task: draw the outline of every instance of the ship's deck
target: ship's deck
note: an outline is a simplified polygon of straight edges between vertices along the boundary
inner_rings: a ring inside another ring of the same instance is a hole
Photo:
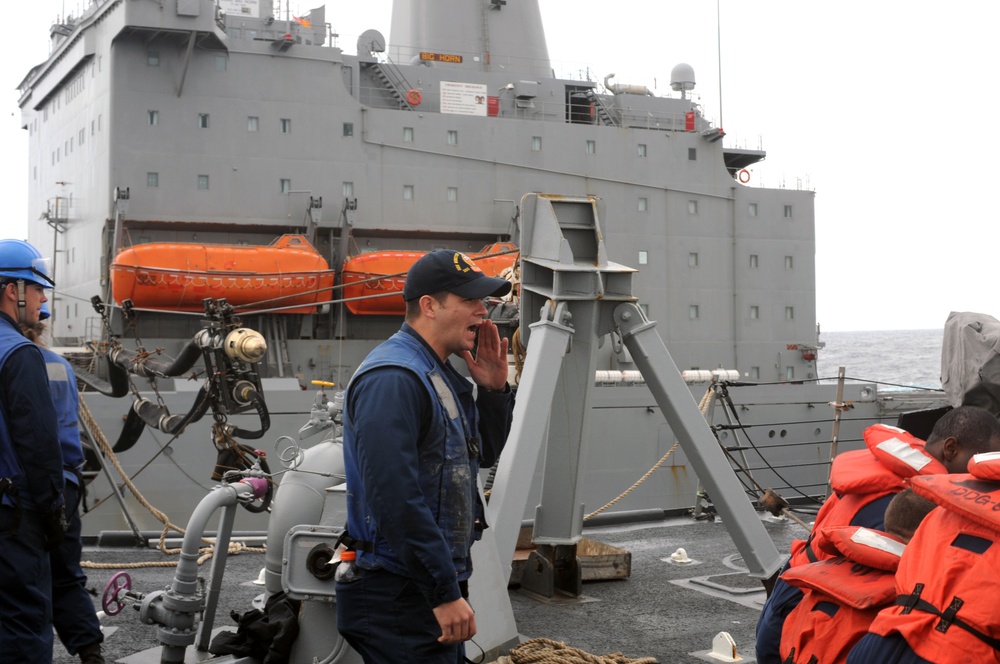
[[[694,521],[689,518],[675,518],[657,522],[585,529],[585,536],[632,552],[632,574],[628,580],[585,583],[582,599],[544,602],[533,598],[520,590],[509,590],[519,633],[526,639],[540,637],[562,642],[595,655],[620,652],[629,657],[655,657],[662,663],[716,661],[697,655],[711,649],[713,639],[720,631],[730,633],[744,662],[754,662],[754,630],[764,594],[758,581],[748,579],[739,555],[722,522]],[[137,613],[127,606],[118,616],[104,618],[105,629],[116,628],[104,641],[107,661],[159,662],[159,652],[155,627],[140,624]],[[228,613],[249,611],[252,599],[264,590],[253,583],[264,565],[264,554],[244,553],[230,557],[215,625],[236,631]],[[165,557],[160,552],[141,549],[86,547],[83,558],[110,567],[85,570],[97,594],[96,605],[110,576],[128,565],[142,561],[161,562]],[[173,568],[155,567],[129,570],[134,591],[147,592],[163,589],[172,582]],[[786,551],[791,539],[804,535],[804,529],[792,522],[764,517],[765,527],[781,551]],[[683,566],[668,560],[681,547],[694,562]],[[76,661],[57,643],[54,663],[65,664]],[[478,662],[476,647],[469,643],[466,657]],[[198,661],[189,647],[186,662]],[[207,562],[201,569],[204,576],[210,574]]]

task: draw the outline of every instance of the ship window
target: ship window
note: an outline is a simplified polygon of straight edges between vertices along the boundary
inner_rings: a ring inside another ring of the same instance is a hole
[[[205,113],[198,113],[198,128],[208,128],[209,124],[209,114]]]
[[[697,215],[698,211],[697,200],[688,200],[688,213],[691,215]]]
[[[532,151],[541,151],[542,147],[542,137],[538,136],[532,136],[532,142],[531,147]]]
[[[596,142],[593,140],[586,140],[586,154],[596,154]]]
[[[209,190],[209,175],[197,175],[197,185],[199,190]]]
[[[785,256],[785,268],[788,269],[793,269],[793,256]]]
[[[692,320],[698,319],[700,313],[699,309],[699,305],[689,305],[689,318]]]
[[[158,187],[158,172],[147,172],[147,187],[155,188]]]
[[[643,212],[647,211],[648,207],[648,199],[645,197],[639,197],[638,202],[638,211]]]
[[[160,56],[158,51],[151,50],[147,52],[147,66],[159,66],[160,62]]]
[[[403,185],[403,199],[411,202],[414,198],[414,185]]]
[[[447,130],[447,145],[458,145],[458,134],[457,130]]]
[[[750,379],[755,380],[760,380],[760,368],[757,366],[752,366],[749,375]]]
[[[458,187],[447,187],[447,202],[457,202],[458,198]]]
[[[342,135],[345,137],[353,137],[353,123],[345,122],[342,128]]]
[[[147,119],[148,125],[153,126],[158,125],[159,119],[159,112],[156,110],[149,110],[147,113]]]
[[[256,116],[248,116],[247,121],[247,132],[259,132],[259,118]]]
[[[648,264],[648,252],[644,250],[640,250],[638,254],[638,262],[640,265],[644,265]]]
[[[354,187],[353,182],[342,182],[342,194],[344,198],[352,198],[354,195]]]
[[[78,143],[81,145],[85,144],[84,143],[86,134],[85,129],[81,129],[78,133]]]
[[[91,123],[91,134],[92,136],[95,135],[95,128],[96,124],[94,120],[92,120]]]
[[[226,71],[228,64],[228,60],[227,56],[223,55],[216,55],[215,60],[215,71]]]
[[[759,264],[758,255],[752,253],[749,258],[749,266],[752,270],[758,268]]]
[[[689,255],[689,267],[697,267],[699,263],[699,254],[696,252],[690,252]]]
[[[283,177],[280,181],[280,193],[289,193],[291,190],[291,180]]]
[[[794,320],[794,307],[788,305],[785,309],[785,320]]]
[[[758,217],[758,209],[756,203],[749,203],[748,210],[748,217]]]
[[[637,149],[637,155],[640,157],[647,157],[647,148],[646,144],[638,144]]]
[[[285,134],[291,133],[291,127],[292,121],[288,118],[281,118],[280,122],[281,132]]]
[[[794,366],[785,366],[785,376],[787,380],[794,380]]]
[[[784,218],[788,219],[792,218],[792,206],[790,205],[785,205],[784,208]]]
[[[412,127],[403,127],[403,142],[414,142],[414,131]]]
[[[689,148],[688,151],[688,159],[694,162],[697,158],[697,149],[695,148]]]
[[[33,179],[37,180],[37,166],[36,166],[34,167],[33,168]]]
[[[749,317],[752,319],[759,319],[759,305],[750,305]]]

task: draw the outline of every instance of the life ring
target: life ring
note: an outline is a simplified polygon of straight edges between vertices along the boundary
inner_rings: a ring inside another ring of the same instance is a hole
[[[749,171],[745,169],[741,169],[738,173],[738,178],[739,182],[745,184],[750,181],[750,175]]]
[[[422,99],[422,95],[418,90],[414,89],[410,89],[406,94],[406,99],[409,104],[413,106],[417,106],[421,103]]]

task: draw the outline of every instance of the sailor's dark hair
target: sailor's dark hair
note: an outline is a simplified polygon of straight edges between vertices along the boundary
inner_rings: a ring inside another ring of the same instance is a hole
[[[934,426],[927,440],[928,444],[950,437],[956,438],[960,445],[977,453],[991,451],[991,441],[1000,440],[1000,420],[987,410],[973,406],[961,406],[951,410],[941,417]]]
[[[924,517],[937,506],[935,503],[915,493],[908,487],[893,497],[886,509],[884,517],[884,531],[907,541],[911,538]]]

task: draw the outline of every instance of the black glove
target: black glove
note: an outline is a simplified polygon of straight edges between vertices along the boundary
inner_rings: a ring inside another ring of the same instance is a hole
[[[44,549],[49,552],[55,550],[62,543],[69,524],[66,518],[64,508],[60,507],[44,515],[43,521]]]

